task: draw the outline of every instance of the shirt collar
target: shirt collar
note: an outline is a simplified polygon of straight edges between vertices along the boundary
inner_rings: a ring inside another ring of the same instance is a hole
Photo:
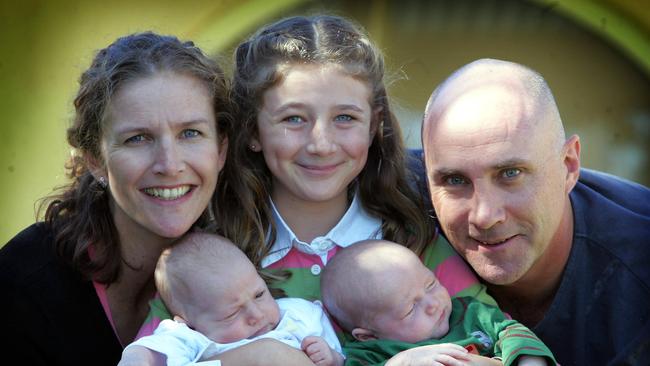
[[[300,241],[286,223],[271,200],[271,205],[273,213],[273,217],[276,227],[276,239],[272,246],[270,253],[262,261],[262,266],[265,267],[281,259],[286,256],[292,247],[308,254],[318,255],[325,265],[327,258],[327,253],[333,246],[346,247],[355,242],[368,239],[377,239],[382,237],[381,228],[382,221],[378,218],[370,215],[362,206],[357,192],[354,197],[350,206],[339,222],[325,235],[316,238],[309,243]]]

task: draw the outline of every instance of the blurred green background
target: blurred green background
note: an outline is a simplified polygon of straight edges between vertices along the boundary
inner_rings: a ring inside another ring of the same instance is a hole
[[[420,147],[419,126],[424,106],[432,89],[455,69],[472,60],[482,57],[502,58],[526,64],[542,73],[553,89],[568,132],[581,135],[583,166],[600,169],[650,186],[650,0],[553,1],[533,0],[377,0],[370,1],[262,0],[163,0],[47,1],[43,0],[5,1],[0,3],[0,174],[0,246],[35,220],[35,202],[65,182],[64,163],[69,154],[64,132],[73,114],[72,101],[76,92],[78,77],[90,63],[94,53],[124,34],[147,30],[170,34],[194,41],[209,54],[221,57],[227,69],[233,46],[261,25],[288,15],[327,12],[350,17],[365,27],[385,53],[392,79],[390,90],[410,147]]]

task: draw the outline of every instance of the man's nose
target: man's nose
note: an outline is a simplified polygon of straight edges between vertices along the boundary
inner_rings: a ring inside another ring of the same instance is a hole
[[[502,197],[496,188],[488,187],[481,185],[475,185],[472,197],[470,201],[469,224],[480,230],[486,230],[491,228],[505,220],[505,212],[503,199]]]

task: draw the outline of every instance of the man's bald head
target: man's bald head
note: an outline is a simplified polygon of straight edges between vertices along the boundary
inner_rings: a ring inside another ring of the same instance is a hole
[[[436,130],[437,125],[451,108],[458,106],[467,112],[476,107],[472,102],[483,96],[492,96],[493,99],[515,97],[519,106],[518,112],[521,116],[521,122],[528,124],[532,131],[544,131],[551,140],[547,141],[559,148],[565,143],[565,135],[558,109],[551,91],[545,80],[538,72],[517,63],[493,59],[479,59],[464,66],[456,71],[434,90],[426,105],[422,130],[423,144],[426,148]],[[461,124],[465,121],[461,118],[445,121],[448,123]]]

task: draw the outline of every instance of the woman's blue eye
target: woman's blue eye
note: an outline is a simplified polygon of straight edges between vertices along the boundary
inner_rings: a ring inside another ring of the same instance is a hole
[[[521,173],[521,170],[517,168],[507,168],[509,169],[505,169],[502,173],[503,177],[508,178],[513,178],[517,176]]]
[[[183,130],[182,134],[184,138],[191,138],[200,136],[201,133],[197,130],[193,129],[186,129],[188,130]]]
[[[353,117],[349,115],[339,115],[334,119],[337,121],[349,121],[353,120]]]
[[[125,143],[139,143],[145,141],[145,137],[143,134],[139,134],[139,135],[132,136],[125,140]]]

